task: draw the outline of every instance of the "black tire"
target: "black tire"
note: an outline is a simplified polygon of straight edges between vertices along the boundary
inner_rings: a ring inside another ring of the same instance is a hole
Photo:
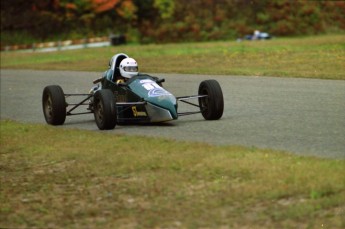
[[[107,130],[114,129],[116,125],[117,120],[116,107],[116,103],[115,98],[111,90],[107,89],[103,89],[105,90],[100,90],[95,93],[94,98],[94,113],[95,121],[97,125],[100,130]]]
[[[66,117],[66,105],[65,96],[63,91],[61,87],[57,85],[52,85],[50,86],[46,86],[43,91],[42,100],[42,106],[45,119],[48,124],[53,125],[60,125],[64,124]]]
[[[219,84],[216,80],[205,80],[200,83],[199,88],[198,94],[201,95],[207,95],[207,97],[199,98],[199,104],[201,112],[203,116],[206,120],[217,120],[221,118],[223,114],[224,106],[224,102],[222,90]]]

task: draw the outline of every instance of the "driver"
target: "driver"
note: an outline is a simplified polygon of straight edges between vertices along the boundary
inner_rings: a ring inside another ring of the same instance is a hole
[[[121,77],[118,79],[116,83],[122,83],[133,77],[138,75],[138,65],[136,61],[132,58],[124,58],[120,63],[120,64],[119,68]]]
[[[117,77],[116,84],[124,83],[128,80],[134,76],[136,76],[139,74],[138,69],[138,65],[136,61],[132,58],[126,57],[120,63],[119,68],[120,76]],[[94,94],[97,91],[102,89],[102,86],[103,85],[99,84],[94,86],[90,89],[90,94]],[[112,71],[107,70],[102,77],[94,81],[94,84],[98,82],[100,82],[103,77],[107,77],[107,75],[112,74]],[[114,56],[110,61],[109,64],[109,69],[114,60]],[[90,105],[92,102],[90,98],[90,100]],[[93,109],[91,106],[90,110]]]

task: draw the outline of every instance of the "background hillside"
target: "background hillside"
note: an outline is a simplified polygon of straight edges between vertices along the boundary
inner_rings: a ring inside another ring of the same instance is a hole
[[[345,1],[302,1],[280,0],[273,1],[267,0],[196,0],[190,1],[178,0],[172,1],[166,0],[36,0],[1,0],[1,45],[9,45],[21,43],[30,43],[42,41],[79,38],[117,34],[125,34],[129,42],[151,43],[183,42],[192,41],[221,40],[242,37],[246,34],[251,34],[255,29],[271,33],[275,36],[288,36],[330,33],[343,33],[345,29]]]

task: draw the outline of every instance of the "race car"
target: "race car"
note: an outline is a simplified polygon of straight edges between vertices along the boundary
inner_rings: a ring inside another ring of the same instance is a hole
[[[222,90],[219,84],[216,80],[206,80],[201,82],[199,86],[197,95],[193,95],[176,97],[164,88],[162,84],[165,80],[150,75],[137,72],[137,67],[130,66],[124,67],[123,65],[129,64],[135,60],[122,52],[113,56],[109,63],[109,69],[99,78],[93,81],[94,85],[89,93],[81,94],[65,94],[62,88],[58,85],[52,85],[44,87],[42,98],[42,104],[44,116],[47,123],[51,125],[63,125],[67,116],[87,114],[93,113],[97,127],[101,130],[107,130],[114,129],[117,124],[157,123],[175,120],[182,116],[201,113],[205,120],[217,120],[222,117],[224,108],[224,102]],[[178,104],[182,102],[198,109],[185,112],[178,112]],[[77,102],[69,102],[68,99],[77,97],[83,97]],[[76,112],[76,108],[86,107],[84,110]],[[129,72],[124,72],[127,68]]]

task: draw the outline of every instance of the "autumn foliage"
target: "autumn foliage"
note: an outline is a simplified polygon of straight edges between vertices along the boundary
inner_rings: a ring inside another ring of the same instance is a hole
[[[13,34],[22,34],[35,40],[44,40],[103,35],[108,35],[112,33],[126,34],[128,40],[146,43],[154,42],[158,43],[233,39],[252,32],[256,29],[270,33],[276,36],[307,35],[334,32],[343,32],[345,28],[345,21],[344,17],[345,7],[345,1],[302,1],[280,0],[275,1],[265,0],[196,0],[190,1],[178,0],[49,0],[1,0],[1,44],[9,44],[15,41]]]

